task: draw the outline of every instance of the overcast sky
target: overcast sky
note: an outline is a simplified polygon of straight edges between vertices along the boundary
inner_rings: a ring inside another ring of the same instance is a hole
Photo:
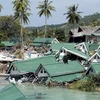
[[[52,13],[52,17],[49,18],[47,22],[49,24],[47,25],[55,24],[59,24],[67,22],[65,14],[64,16],[63,14],[67,12],[67,7],[71,6],[69,5],[77,4],[75,5],[79,4],[78,11],[84,12],[81,15],[82,17],[86,15],[92,14],[96,12],[100,12],[100,0],[50,0],[48,1],[53,1],[52,5],[56,8],[56,12],[50,12]],[[40,26],[44,25],[44,15],[43,17],[39,17],[37,14],[39,10],[40,9],[36,9],[36,6],[37,8],[39,2],[44,1],[42,0],[30,0],[31,11],[32,15],[29,17],[30,23],[29,22],[28,26]],[[13,15],[13,6],[11,2],[14,0],[0,0],[0,3],[3,7],[2,12],[1,10],[0,16],[5,15]]]

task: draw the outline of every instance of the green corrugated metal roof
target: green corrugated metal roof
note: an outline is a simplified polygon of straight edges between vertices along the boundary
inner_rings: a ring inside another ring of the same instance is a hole
[[[79,50],[76,49],[75,46],[77,44],[73,43],[55,43],[57,44],[52,44],[51,47],[53,51],[58,51],[63,47],[69,51],[71,53],[82,57],[86,59],[88,59],[90,56],[89,55],[84,53]]]
[[[64,45],[64,48],[68,49],[69,51],[76,55],[78,55],[85,58],[86,59],[88,59],[90,56],[89,55],[84,53],[81,51],[76,49],[75,46],[76,45],[71,45],[73,46],[67,46],[65,47]]]
[[[41,43],[33,43],[30,45],[37,46],[38,47],[42,45]]]
[[[88,52],[91,51],[92,51],[96,50],[99,46],[99,44],[97,44],[85,43],[85,44],[87,48]]]
[[[73,49],[65,48],[68,49],[69,53],[70,51],[71,53],[81,57],[85,59],[89,59],[91,57],[89,55],[82,52],[81,51],[74,48]]]
[[[82,74],[80,73],[76,73],[78,74],[73,74],[61,76],[53,77],[50,79],[57,82],[69,82],[74,80],[74,79],[82,77]]]
[[[14,46],[14,43],[9,41],[1,41],[1,43],[2,43],[6,46]]]
[[[100,56],[100,50],[99,50],[97,52]]]
[[[63,47],[64,47],[68,48],[66,47],[73,48],[75,45],[75,43],[58,43],[54,44],[51,44],[51,47],[54,52],[55,50],[58,51]]]
[[[0,90],[0,100],[26,100],[26,98],[14,84],[10,84],[10,85]]]
[[[55,58],[56,57],[51,55],[49,56],[45,56],[32,59],[31,59],[20,61],[13,62],[14,66],[16,66],[19,71],[22,72],[35,72],[35,71],[39,66],[40,64],[44,64],[44,65],[49,64],[53,63],[52,64],[57,62]]]
[[[33,43],[43,43],[43,42],[47,43],[51,43],[54,39],[55,38],[44,38],[46,39],[42,38],[37,38],[33,40]]]
[[[100,63],[91,63],[93,69],[96,74],[100,73]]]
[[[43,65],[44,69],[48,72],[50,76],[62,75],[67,74],[73,73],[80,72],[85,70],[83,66],[77,61],[67,61],[69,62],[65,64],[62,62],[54,63],[56,64]]]

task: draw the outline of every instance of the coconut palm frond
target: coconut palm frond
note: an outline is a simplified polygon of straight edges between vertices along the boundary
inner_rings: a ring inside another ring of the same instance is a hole
[[[71,24],[75,23],[79,23],[79,22],[81,18],[80,14],[83,13],[78,11],[77,10],[79,5],[77,4],[78,5],[73,5],[68,7],[68,12],[63,14],[68,16],[65,18],[68,19],[69,23],[73,23]]]
[[[3,8],[1,4],[0,5],[0,13],[2,9]]]
[[[42,1],[44,2],[39,2],[38,8],[37,6],[36,8],[41,10],[39,11],[38,14],[40,18],[43,14],[45,17],[45,29],[44,40],[45,38],[46,32],[47,18],[50,18],[48,17],[52,16],[51,11],[55,11],[55,7],[54,7],[51,5],[52,1],[46,0]]]

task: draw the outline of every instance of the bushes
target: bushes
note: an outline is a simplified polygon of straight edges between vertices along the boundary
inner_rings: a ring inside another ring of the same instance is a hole
[[[95,91],[96,86],[92,79],[88,78],[86,81],[82,82],[80,86],[78,88],[79,90],[86,91]]]
[[[4,47],[6,46],[2,43],[0,43],[0,47]]]
[[[82,80],[72,83],[69,87],[69,88],[74,89],[76,89],[84,91],[97,91],[95,90],[99,89],[100,85],[100,73],[98,74],[92,75],[87,78],[86,80]]]
[[[99,87],[100,85],[100,73],[98,74],[92,75],[91,78],[97,87]]]

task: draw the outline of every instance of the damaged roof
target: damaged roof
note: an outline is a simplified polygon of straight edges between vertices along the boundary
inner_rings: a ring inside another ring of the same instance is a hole
[[[53,51],[59,51],[63,48],[68,52],[72,53],[73,54],[83,58],[87,60],[88,59],[91,57],[86,53],[81,52],[83,51],[78,50],[75,48],[76,44],[77,43],[55,43],[57,44],[52,44],[51,47]]]
[[[70,82],[78,79],[82,77],[82,74],[80,73],[75,73],[77,74],[72,74],[60,76],[54,77],[51,78],[52,81],[61,82]]]
[[[0,90],[0,100],[27,100],[23,93],[13,84],[9,84],[11,85],[7,86],[4,88]]]
[[[66,75],[73,73],[77,73],[85,71],[85,68],[77,61],[68,61],[68,63],[64,64],[66,63],[60,62],[53,64],[46,65],[42,65],[44,69],[48,72],[51,77],[55,76]]]
[[[85,43],[86,46],[88,51],[95,51],[99,46],[99,44],[97,44]]]
[[[76,43],[58,43],[54,44],[51,44],[51,47],[53,51],[59,51],[62,47],[66,47],[73,48],[74,47]]]
[[[91,63],[91,66],[93,70],[96,74],[100,73],[100,63],[96,63],[98,62],[94,63]]]
[[[51,55],[49,56],[45,56],[31,59],[18,61],[13,62],[10,66],[11,68],[12,65],[16,67],[20,72],[35,72],[35,71],[39,66],[41,64],[48,65],[46,64],[51,64],[52,62],[52,64],[57,62],[55,56]]]
[[[73,30],[75,31],[71,30],[70,31],[73,37],[77,37],[87,35],[92,35],[92,34],[96,36],[100,36],[99,30],[100,32],[100,26],[93,27],[87,26],[82,26],[80,27]],[[80,30],[82,31],[79,31]]]

